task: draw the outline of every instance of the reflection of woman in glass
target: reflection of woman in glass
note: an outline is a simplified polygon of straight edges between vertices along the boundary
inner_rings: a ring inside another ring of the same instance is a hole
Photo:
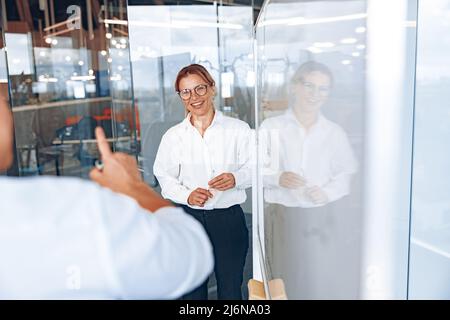
[[[296,292],[296,299],[338,298],[353,285],[346,280],[353,279],[357,271],[349,267],[348,260],[354,258],[355,247],[348,236],[348,230],[354,230],[353,210],[344,202],[339,200],[349,193],[351,176],[356,170],[356,162],[346,134],[342,128],[324,117],[321,110],[328,100],[333,83],[332,74],[325,65],[315,62],[306,62],[296,71],[289,86],[288,109],[284,114],[264,120],[261,126],[261,141],[265,144],[264,177],[264,198],[267,203],[264,220],[267,243],[266,254],[273,276],[290,280],[286,282],[286,292]]]
[[[270,203],[278,203],[290,207],[301,207],[305,208],[321,206],[341,198],[349,193],[350,178],[356,169],[356,162],[346,134],[341,127],[325,118],[321,112],[322,106],[327,102],[333,82],[332,74],[325,65],[315,62],[307,62],[300,67],[294,75],[291,82],[289,108],[283,115],[267,119],[263,123],[260,130],[264,137],[266,154],[265,187],[265,200]]]
[[[163,196],[181,205],[187,213],[195,217],[205,228],[213,245],[215,261],[215,271],[219,299],[241,299],[241,286],[243,278],[243,270],[248,247],[248,232],[243,211],[240,204],[246,201],[245,189],[251,185],[251,171],[249,165],[249,146],[250,128],[245,122],[225,116],[214,108],[213,101],[216,89],[214,80],[206,69],[201,65],[193,64],[184,68],[179,72],[175,83],[175,87],[188,113],[187,117],[180,123],[169,129],[162,138],[154,165],[154,173],[160,183]],[[188,299],[207,299],[207,281],[185,297]]]

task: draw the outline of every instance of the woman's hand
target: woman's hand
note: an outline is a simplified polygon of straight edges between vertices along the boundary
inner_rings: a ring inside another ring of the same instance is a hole
[[[223,173],[208,182],[209,187],[220,191],[226,191],[226,190],[234,188],[236,184],[234,175],[231,173]]]
[[[306,185],[306,181],[305,178],[295,173],[291,172],[283,172],[280,176],[279,182],[280,186],[285,188],[292,189],[296,189],[302,187]]]
[[[201,207],[203,207],[205,203],[208,199],[213,197],[213,194],[209,191],[205,189],[201,188],[197,188],[190,194],[187,201],[189,205],[193,205]]]

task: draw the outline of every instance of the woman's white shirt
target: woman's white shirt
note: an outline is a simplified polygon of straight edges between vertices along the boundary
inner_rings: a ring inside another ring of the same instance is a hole
[[[351,177],[357,170],[357,162],[346,134],[340,126],[330,121],[320,114],[315,124],[307,131],[298,121],[293,111],[290,109],[282,115],[267,119],[261,124],[260,137],[264,162],[264,197],[266,202],[280,204],[291,207],[300,207],[307,208],[320,206],[324,204],[316,204],[305,194],[305,187],[294,189],[285,188],[279,185],[280,176],[284,172],[293,172],[305,178],[307,182],[306,187],[317,186],[323,190],[327,196],[329,202],[337,200],[348,194],[350,190]]]
[[[225,116],[221,112],[216,110],[213,121],[204,133],[203,138],[190,121],[190,114],[180,123],[169,129],[162,138],[154,164],[154,173],[161,187],[163,197],[179,204],[189,205],[187,200],[191,192],[198,188],[209,189],[208,182],[215,177],[223,173],[233,173],[237,185],[233,188],[225,191],[212,190],[214,197],[208,200],[201,209],[208,210],[219,208],[227,208],[233,205],[245,202],[246,198],[245,189],[251,186],[251,176],[250,157],[252,132],[248,124],[240,120]],[[190,207],[200,209],[197,205]]]

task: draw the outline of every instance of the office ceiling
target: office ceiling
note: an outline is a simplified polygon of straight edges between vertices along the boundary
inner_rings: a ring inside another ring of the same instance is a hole
[[[15,0],[5,0],[8,23],[17,21],[26,22],[31,30],[39,30],[39,24],[43,25],[46,18],[45,11],[40,9],[40,2],[47,1],[49,8],[49,15],[48,19],[53,19],[52,23],[56,23],[64,21],[69,17],[67,10],[72,5],[80,6],[82,14],[87,12],[86,4],[86,0],[31,0],[27,1]],[[106,3],[111,4],[118,12],[120,7],[125,7],[128,1],[128,5],[210,5],[215,2],[211,0],[121,0],[91,0],[92,10],[94,17],[99,17],[102,6]],[[224,6],[249,5],[254,7],[254,20],[256,20],[264,0],[227,0],[216,2]],[[87,14],[82,15],[83,26],[86,30],[87,26]],[[93,23],[94,30],[99,26],[99,20],[94,18]]]

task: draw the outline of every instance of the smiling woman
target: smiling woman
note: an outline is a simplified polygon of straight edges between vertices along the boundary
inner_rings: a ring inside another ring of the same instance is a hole
[[[175,88],[182,100],[187,112],[190,112],[193,116],[193,125],[198,129],[202,136],[206,128],[209,124],[207,120],[213,118],[210,116],[214,114],[213,99],[216,93],[215,83],[212,77],[209,73],[203,66],[196,64],[192,64],[182,69],[178,74],[175,84]],[[196,126],[204,123],[205,128]]]
[[[188,114],[184,120],[167,131],[162,138],[154,165],[154,173],[160,184],[163,196],[182,206],[186,212],[198,220],[205,228],[213,245],[216,264],[215,271],[218,287],[218,299],[241,299],[241,286],[243,279],[243,270],[248,247],[248,232],[241,204],[247,199],[245,189],[251,186],[251,175],[249,147],[250,128],[245,122],[224,115],[215,109],[213,100],[216,93],[215,81],[202,65],[192,64],[181,69],[175,81],[175,88]],[[207,281],[198,288],[186,296],[187,299],[208,299]]]

